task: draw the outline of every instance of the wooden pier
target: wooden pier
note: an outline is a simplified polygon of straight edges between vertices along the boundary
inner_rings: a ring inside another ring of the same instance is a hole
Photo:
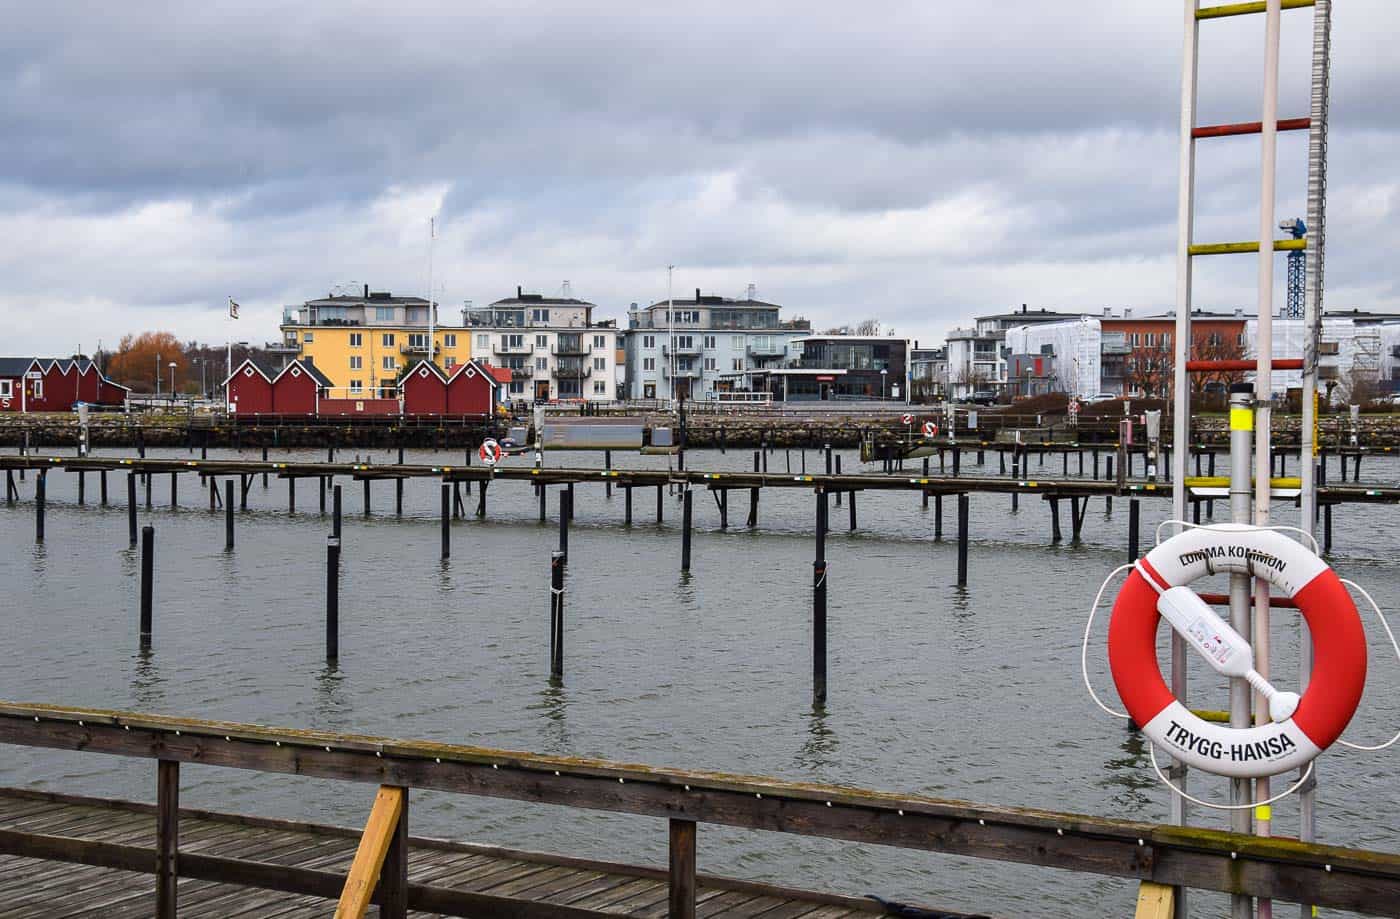
[[[341,894],[341,915],[360,915],[372,899],[388,919],[401,919],[413,911],[454,915],[533,917],[617,912],[692,918],[698,915],[839,916],[874,911],[872,902],[696,876],[695,862],[703,825],[718,825],[1016,862],[1124,880],[1157,901],[1175,885],[1400,917],[1400,855],[1204,830],[721,773],[671,769],[447,744],[0,701],[0,743],[142,758],[156,762],[154,808],[23,792],[0,794],[0,852],[7,856],[0,906],[23,903],[42,887],[49,902],[93,903],[101,896],[139,916],[174,917],[181,896],[193,902],[192,915],[268,914],[260,905],[276,901],[288,916]],[[406,834],[411,787],[660,818],[669,829],[669,865],[662,871],[413,839]],[[363,834],[306,825],[180,810],[179,768],[182,762],[335,780],[379,789]],[[154,874],[156,878],[121,878],[113,872]],[[359,913],[345,910],[358,892]],[[314,899],[279,899],[272,891]],[[34,915],[55,915],[41,903]],[[499,883],[472,890],[494,876]]]

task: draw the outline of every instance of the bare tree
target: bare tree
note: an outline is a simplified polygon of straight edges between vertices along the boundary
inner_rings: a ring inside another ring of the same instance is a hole
[[[859,322],[855,327],[855,334],[859,336],[863,336],[870,337],[882,335],[882,325],[881,321],[875,318],[867,318]]]

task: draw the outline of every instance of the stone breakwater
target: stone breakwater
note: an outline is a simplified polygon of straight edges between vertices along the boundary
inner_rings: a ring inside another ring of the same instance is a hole
[[[206,416],[133,416],[97,415],[90,421],[89,436],[92,447],[320,447],[378,447],[453,448],[476,445],[486,436],[500,436],[503,427],[474,422],[394,419],[303,422],[231,422]],[[755,448],[765,444],[778,448],[856,447],[867,433],[880,443],[907,436],[911,428],[897,416],[813,416],[694,413],[687,417],[687,445],[693,448]],[[1111,444],[1117,439],[1116,419],[1087,419],[1075,429],[1062,417],[1037,417],[981,412],[977,430],[957,429],[958,439],[997,441],[1020,429],[1026,442],[1054,441]],[[66,450],[76,449],[80,431],[75,415],[60,413],[44,415],[0,414],[0,446]],[[1400,447],[1400,415],[1362,415],[1358,434],[1360,444],[1370,447]],[[1228,442],[1228,422],[1224,416],[1208,415],[1195,420],[1192,442],[1223,445]],[[1347,416],[1325,416],[1321,427],[1324,445],[1349,445],[1352,426]],[[1275,442],[1287,445],[1299,442],[1299,416],[1274,415]],[[674,415],[651,414],[631,419],[655,427],[677,427]],[[917,423],[938,415],[911,408]],[[591,419],[550,418],[550,423],[589,423]],[[1164,419],[1163,430],[1169,441],[1171,427]],[[1140,443],[1144,436],[1139,425],[1135,435]]]

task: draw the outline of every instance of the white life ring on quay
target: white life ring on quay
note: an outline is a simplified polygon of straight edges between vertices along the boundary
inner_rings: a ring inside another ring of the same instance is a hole
[[[1366,637],[1356,606],[1334,570],[1304,546],[1275,531],[1236,523],[1190,529],[1162,543],[1138,561],[1117,595],[1109,627],[1108,656],[1114,683],[1127,711],[1146,736],[1178,760],[1211,773],[1241,778],[1270,776],[1304,766],[1337,740],[1352,718],[1361,699],[1367,671]],[[1308,686],[1289,717],[1273,723],[1238,729],[1205,721],[1176,699],[1162,677],[1156,655],[1156,636],[1160,622],[1159,595],[1213,573],[1239,573],[1262,578],[1293,600],[1307,622],[1315,661]]]

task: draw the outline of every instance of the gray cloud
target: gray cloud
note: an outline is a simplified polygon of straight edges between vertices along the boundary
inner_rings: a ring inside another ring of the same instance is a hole
[[[426,280],[425,218],[440,213],[437,275],[447,302],[493,299],[518,284],[554,290],[563,279],[619,316],[628,302],[662,296],[667,262],[683,266],[677,285],[739,293],[747,282],[823,323],[876,314],[925,339],[970,315],[1024,301],[1049,307],[1165,306],[1173,302],[1180,35],[1178,5],[1091,0],[1075,11],[1033,0],[989,4],[887,3],[861,8],[788,3],[596,5],[503,2],[450,6],[418,1],[384,4],[16,5],[0,41],[0,226],[12,244],[0,256],[0,312],[19,333],[11,349],[54,350],[48,327],[27,318],[37,298],[67,327],[112,338],[127,328],[162,323],[185,337],[226,335],[219,305],[232,292],[248,306],[240,337],[273,338],[281,303],[300,301],[346,279],[421,293]],[[1395,163],[1400,141],[1391,102],[1400,68],[1389,48],[1400,13],[1382,0],[1353,0],[1337,15],[1329,288],[1343,305],[1400,306],[1388,256],[1399,241]],[[1261,20],[1252,16],[1202,29],[1202,121],[1257,119]],[[1257,231],[1257,141],[1203,144],[1199,238],[1248,239]],[[1310,15],[1285,14],[1283,115],[1303,113]],[[1198,303],[1252,303],[1253,262],[1203,265]],[[1280,213],[1302,210],[1302,139],[1281,143]]]

